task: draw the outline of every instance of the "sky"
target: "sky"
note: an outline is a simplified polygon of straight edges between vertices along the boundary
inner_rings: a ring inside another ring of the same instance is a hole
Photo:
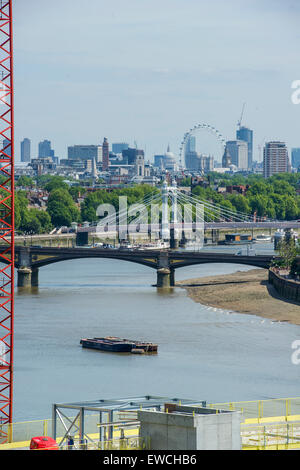
[[[300,104],[292,104],[292,81],[300,80],[300,0],[87,0],[14,0],[13,4],[14,24],[15,145],[17,162],[20,157],[20,141],[25,137],[31,138],[33,158],[37,156],[38,142],[45,139],[50,140],[57,156],[66,159],[68,146],[78,144],[101,144],[106,136],[109,142],[127,142],[145,150],[146,160],[165,152],[169,143],[173,152],[178,156],[183,135],[196,124],[205,123],[217,128],[227,141],[234,139],[243,104],[245,103],[242,124],[254,130],[254,160],[259,158],[258,146],[268,140],[283,140],[290,147],[300,147]],[[197,150],[213,154],[220,160],[221,148],[215,137],[202,130],[197,133]]]

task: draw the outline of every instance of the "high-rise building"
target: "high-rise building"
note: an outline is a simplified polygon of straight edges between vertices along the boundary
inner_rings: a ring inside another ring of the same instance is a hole
[[[185,153],[185,163],[186,169],[191,170],[197,171],[199,168],[198,153],[195,151],[190,151]]]
[[[46,158],[50,157],[53,158],[54,156],[54,150],[51,149],[51,143],[49,140],[45,140],[38,143],[38,158]]]
[[[122,142],[120,143],[112,143],[112,152],[115,154],[121,154],[123,150],[127,150],[129,148],[129,144],[127,143]]]
[[[185,153],[195,152],[196,150],[196,137],[191,135],[190,134],[185,145]]]
[[[83,161],[95,159],[97,163],[98,162],[102,161],[102,148],[101,146],[93,145],[76,145],[72,146],[68,146],[68,159],[77,160],[83,160]]]
[[[103,171],[107,171],[109,168],[109,144],[107,138],[104,138],[104,140],[102,146],[102,169]]]
[[[132,165],[134,165],[136,162],[138,156],[142,156],[144,159],[144,151],[136,148],[130,148],[130,147],[127,149],[122,151],[122,153],[123,159],[127,161],[127,164]]]
[[[289,171],[289,164],[288,151],[285,143],[278,141],[272,141],[266,143],[264,149],[264,154],[263,167],[264,177],[266,178],[272,176],[273,174],[287,172]]]
[[[102,163],[103,157],[103,150],[102,145],[99,145],[98,148],[97,153],[97,157],[96,162],[98,163]]]
[[[253,158],[253,131],[247,127],[241,126],[236,132],[236,136],[237,140],[243,141],[247,142],[248,150],[248,168],[250,169],[252,168]]]
[[[229,168],[232,163],[230,154],[227,146],[226,145],[222,159],[222,164],[223,168]]]
[[[25,137],[21,143],[21,162],[30,162],[31,154],[31,143],[30,139],[26,138]]]
[[[189,135],[185,144],[184,150],[184,154],[185,166],[188,169],[194,169],[195,171],[195,166],[199,165],[196,162],[195,157],[197,160],[196,143],[196,137],[191,135]]]
[[[136,174],[139,176],[144,176],[144,151],[140,149],[134,148],[130,148],[130,147],[127,149],[122,151],[123,161],[127,163],[129,165],[135,165]]]
[[[291,155],[292,167],[298,169],[300,165],[300,148],[292,148],[291,153]]]
[[[241,140],[234,140],[232,141],[227,141],[226,143],[226,147],[225,152],[227,153],[228,152],[230,156],[231,162],[234,165],[239,169],[242,170],[247,170],[248,168],[248,146],[246,142]]]
[[[164,155],[154,155],[154,167],[156,167],[162,169],[165,167],[163,165]]]

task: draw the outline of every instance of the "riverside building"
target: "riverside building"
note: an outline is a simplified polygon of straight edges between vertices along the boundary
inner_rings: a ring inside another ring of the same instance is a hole
[[[266,143],[264,148],[263,171],[264,177],[267,178],[274,174],[287,172],[290,170],[288,154],[288,151],[285,143],[280,141],[272,141]]]

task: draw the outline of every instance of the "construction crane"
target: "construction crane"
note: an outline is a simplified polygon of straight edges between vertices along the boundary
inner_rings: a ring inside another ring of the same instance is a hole
[[[0,266],[0,444],[8,441],[9,431],[9,425],[12,421],[13,381],[13,358],[14,302],[14,111],[13,68],[12,25],[12,0],[0,1],[0,144],[0,175],[5,178],[0,184],[0,260],[2,268]]]
[[[247,103],[243,103],[241,114],[240,118],[237,124],[238,128],[242,127],[241,126],[241,124],[243,116],[245,105]]]

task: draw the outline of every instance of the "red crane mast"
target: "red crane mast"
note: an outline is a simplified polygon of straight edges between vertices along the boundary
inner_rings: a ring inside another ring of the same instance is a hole
[[[13,379],[13,336],[14,314],[14,121],[13,66],[12,16],[12,0],[1,0],[0,5],[0,246],[0,355],[0,443],[8,442],[9,434],[9,425],[12,421]]]

